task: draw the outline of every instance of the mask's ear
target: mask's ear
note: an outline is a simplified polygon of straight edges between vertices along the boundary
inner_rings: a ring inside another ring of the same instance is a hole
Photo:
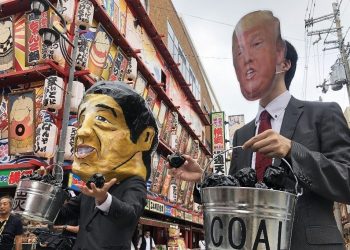
[[[281,65],[282,70],[286,72],[291,68],[291,61],[287,59],[285,59],[283,63]]]
[[[155,132],[154,128],[150,127],[146,127],[139,137],[137,141],[137,146],[139,151],[147,151],[150,149],[154,138]]]

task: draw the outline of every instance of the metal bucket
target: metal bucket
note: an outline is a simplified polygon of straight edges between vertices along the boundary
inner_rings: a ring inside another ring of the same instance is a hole
[[[32,220],[51,224],[54,222],[64,202],[68,198],[68,194],[60,187],[38,181],[30,180],[21,180],[18,184],[14,198],[13,209],[14,212],[30,220]]]
[[[286,192],[267,189],[248,188],[238,187],[211,187],[202,189],[202,199],[204,211],[204,221],[206,249],[235,249],[254,250],[263,249],[276,250],[289,249],[291,240],[294,212],[298,195]]]

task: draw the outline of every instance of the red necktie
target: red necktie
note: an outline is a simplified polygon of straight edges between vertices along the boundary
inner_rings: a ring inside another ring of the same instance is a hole
[[[258,181],[262,181],[263,179],[264,174],[265,170],[268,166],[272,164],[272,158],[267,157],[263,154],[258,152],[256,152],[256,157],[255,168],[257,176]],[[268,129],[271,129],[270,115],[265,109],[260,115],[260,121],[259,125],[258,134],[259,134]]]

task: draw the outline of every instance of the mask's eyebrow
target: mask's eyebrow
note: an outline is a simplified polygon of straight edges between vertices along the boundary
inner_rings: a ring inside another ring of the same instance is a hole
[[[86,108],[84,108],[80,111],[79,115],[78,120],[80,120],[81,115],[85,112]]]
[[[104,104],[97,104],[96,107],[98,107],[110,110],[113,114],[116,118],[117,116],[116,111],[111,107]]]

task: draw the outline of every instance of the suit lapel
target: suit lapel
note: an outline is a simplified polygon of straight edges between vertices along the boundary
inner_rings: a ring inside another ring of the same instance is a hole
[[[282,123],[280,134],[285,137],[291,139],[293,137],[298,121],[300,117],[303,112],[303,106],[304,106],[302,102],[298,100],[293,97],[291,97],[291,99],[286,108],[284,116]]]
[[[89,215],[87,221],[86,226],[88,226],[97,214],[100,211],[98,210],[100,209],[96,208],[95,199],[90,197],[89,202],[90,202],[89,206],[90,211],[92,211]]]

